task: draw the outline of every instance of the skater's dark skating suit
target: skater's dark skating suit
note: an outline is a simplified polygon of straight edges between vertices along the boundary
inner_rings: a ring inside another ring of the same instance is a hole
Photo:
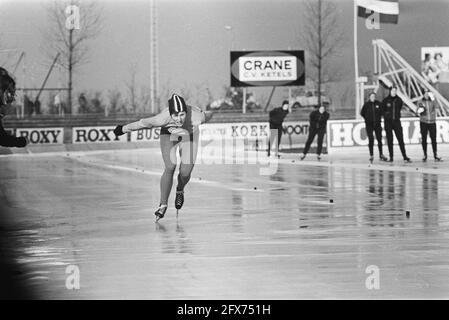
[[[23,137],[15,137],[9,134],[5,131],[3,127],[2,120],[4,116],[3,109],[14,101],[15,97],[15,82],[13,79],[5,69],[0,67],[0,145],[6,147],[25,147],[28,141]]]
[[[281,107],[275,108],[270,111],[269,116],[269,120],[270,132],[268,150],[268,155],[270,155],[272,145],[277,135],[277,147],[276,152],[278,151],[282,136],[282,128],[283,122],[288,113],[288,109],[284,110],[281,105]],[[286,101],[287,107],[288,105],[288,101]],[[285,100],[283,104],[284,106],[285,102]]]
[[[173,176],[177,165],[176,154],[177,148],[179,150],[181,161],[179,169],[177,190],[183,190],[190,178],[196,159],[198,147],[199,135],[199,125],[209,120],[211,115],[207,114],[197,107],[187,106],[187,111],[186,118],[183,124],[176,123],[171,116],[168,108],[164,109],[158,114],[149,118],[145,118],[130,124],[123,126],[124,133],[141,129],[145,129],[159,127],[161,128],[160,143],[160,147],[165,167],[160,183],[161,193],[160,204],[166,205],[173,185]]]
[[[382,112],[381,103],[377,100],[372,101],[368,100],[363,106],[361,110],[361,115],[365,121],[366,132],[368,137],[369,143],[368,148],[369,146],[369,151],[371,158],[373,155],[374,137],[373,133],[375,133],[376,138],[378,145],[379,155],[383,155],[382,144],[382,133],[381,120]]]
[[[384,118],[384,123],[387,140],[388,147],[390,159],[393,159],[393,130],[396,136],[403,158],[406,159],[407,157],[403,137],[403,131],[400,118],[401,118],[401,110],[403,106],[403,102],[401,98],[397,95],[393,97],[391,94],[392,89],[390,89],[390,95],[385,98],[382,103],[382,114]]]
[[[317,148],[317,155],[321,155],[324,136],[326,132],[326,128],[327,122],[329,118],[329,114],[326,110],[321,114],[318,109],[311,112],[309,117],[310,121],[308,139],[307,139],[303,153],[304,155],[307,154],[314,139],[316,134],[318,135]]]

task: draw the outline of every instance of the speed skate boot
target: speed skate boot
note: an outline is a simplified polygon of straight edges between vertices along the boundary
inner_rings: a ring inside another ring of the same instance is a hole
[[[177,210],[177,217],[179,213],[179,211],[182,207],[184,202],[184,191],[182,190],[178,191],[176,191],[175,203],[175,207]]]
[[[385,162],[389,160],[382,154],[380,156],[380,160],[382,161],[386,161]]]
[[[168,206],[160,204],[158,208],[154,214],[155,214],[156,218],[156,222],[157,222],[164,217],[165,214]]]
[[[374,156],[371,155],[369,159],[369,161],[372,165],[373,164]]]
[[[443,160],[442,159],[442,158],[436,155],[434,155],[434,160],[438,162]]]

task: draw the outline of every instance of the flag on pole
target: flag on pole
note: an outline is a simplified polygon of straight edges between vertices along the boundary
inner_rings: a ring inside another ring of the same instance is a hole
[[[399,5],[398,0],[356,0],[358,11],[358,17],[368,18],[374,14],[379,14],[379,23],[389,23],[396,24],[398,23],[399,9]]]

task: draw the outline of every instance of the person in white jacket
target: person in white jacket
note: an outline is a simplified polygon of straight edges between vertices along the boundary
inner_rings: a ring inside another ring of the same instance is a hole
[[[424,156],[422,161],[427,161],[427,139],[428,133],[430,137],[435,161],[442,161],[441,157],[438,156],[437,151],[437,143],[436,138],[437,134],[436,119],[436,112],[437,106],[436,101],[431,98],[429,90],[426,90],[422,99],[418,104],[418,108],[417,111],[420,117],[420,128],[422,139],[422,145]]]

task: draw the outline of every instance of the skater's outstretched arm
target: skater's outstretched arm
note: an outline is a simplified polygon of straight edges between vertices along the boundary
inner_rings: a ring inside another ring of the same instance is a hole
[[[197,107],[191,106],[192,118],[192,123],[194,126],[197,125],[208,122],[212,118],[214,113],[211,111],[203,111],[201,108]]]
[[[214,112],[210,111],[204,111],[205,117],[204,122],[206,122],[206,123],[210,121],[212,118],[214,114]]]
[[[125,125],[119,125],[114,129],[114,133],[118,136],[122,135],[128,132],[135,131],[141,129],[147,129],[155,127],[161,127],[169,123],[171,118],[167,107],[158,114],[152,117],[142,119],[132,123]]]

